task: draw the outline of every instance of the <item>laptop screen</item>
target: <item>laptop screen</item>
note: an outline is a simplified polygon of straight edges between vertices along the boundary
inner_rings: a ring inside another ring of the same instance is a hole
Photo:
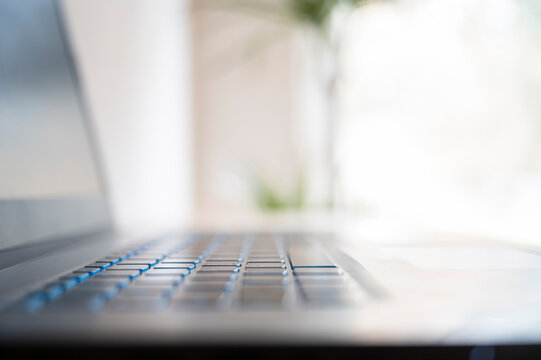
[[[89,133],[82,106],[76,75],[57,3],[51,0],[1,0],[0,5],[0,250],[63,237],[91,232],[109,225],[109,216]]]

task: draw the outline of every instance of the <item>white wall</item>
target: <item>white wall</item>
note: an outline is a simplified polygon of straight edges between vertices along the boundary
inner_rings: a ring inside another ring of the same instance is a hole
[[[190,104],[189,65],[189,42],[188,1],[179,0],[64,0],[63,4],[87,96],[87,101],[93,116],[100,146],[103,154],[106,179],[112,202],[115,221],[120,230],[130,232],[140,228],[149,229],[176,226],[186,220],[191,206]]]
[[[413,4],[384,2],[372,5],[353,17],[345,44],[343,94],[344,108],[343,131],[340,150],[344,176],[344,189],[349,203],[361,203],[383,216],[397,217],[432,228],[518,237],[539,243],[541,206],[541,109],[539,105],[541,42],[541,22],[533,17],[535,2],[464,0],[422,0]]]
[[[291,86],[294,79],[292,61],[291,42],[268,22],[256,20],[256,16],[245,13],[235,14],[234,9],[228,9],[217,2],[201,2],[193,1],[193,62],[194,66],[195,126],[196,144],[195,149],[196,169],[195,200],[198,217],[206,224],[213,218],[223,220],[234,215],[250,213],[256,208],[253,191],[254,177],[258,176],[286,190],[297,173],[299,128],[295,121]]]

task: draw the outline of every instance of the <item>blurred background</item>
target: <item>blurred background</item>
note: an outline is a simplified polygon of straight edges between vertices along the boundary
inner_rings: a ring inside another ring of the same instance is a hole
[[[482,234],[538,242],[541,214],[541,5],[535,0],[378,0],[364,1],[269,0],[251,1],[216,0],[63,0],[64,10],[100,145],[116,222],[120,229],[128,230],[143,222],[157,226],[229,226],[266,223],[268,218],[293,224],[309,221],[360,224],[380,219],[436,231]]]

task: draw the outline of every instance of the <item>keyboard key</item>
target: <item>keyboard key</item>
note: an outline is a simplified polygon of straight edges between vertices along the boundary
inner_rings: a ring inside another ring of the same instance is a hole
[[[163,258],[162,264],[177,263],[181,263],[179,264],[185,263],[197,265],[200,261],[199,258],[188,257],[184,258],[172,257],[168,257],[164,259]]]
[[[323,251],[316,246],[312,244],[306,243],[299,243],[295,244],[290,244],[289,250],[289,254],[290,258],[293,268],[302,267],[320,267],[324,266],[335,267],[335,265],[323,252]]]
[[[77,287],[77,291],[85,290],[89,290],[102,291],[105,293],[115,294],[118,289],[117,285],[114,283],[92,282],[88,281],[90,282],[85,282],[81,284],[81,285]]]
[[[145,271],[149,269],[149,265],[145,264],[140,264],[128,262],[121,262],[111,267],[109,270],[132,270]]]
[[[148,267],[153,265],[157,263],[157,262],[150,260],[141,260],[131,259],[131,258],[120,262],[114,266],[134,266],[132,265],[143,266]]]
[[[223,260],[210,260],[210,259],[206,261],[204,265],[209,266],[233,266],[240,267],[241,265],[241,263],[237,261]]]
[[[227,264],[221,263],[205,262],[201,267],[202,268],[215,268],[226,269],[235,270],[239,266]]]
[[[182,264],[181,264],[161,263],[157,265],[152,269],[187,269],[191,270],[195,269],[195,265],[186,263]]]
[[[115,296],[118,292],[118,288],[108,288],[106,289],[74,289],[66,293],[61,297],[44,307],[44,311],[49,312],[62,313],[60,312],[73,313],[90,313],[100,311],[105,305],[107,301]]]
[[[153,299],[143,298],[123,298],[119,297],[110,302],[107,308],[108,311],[115,312],[128,313],[132,312],[136,313],[147,312],[158,312],[164,309],[167,305],[167,300],[162,298]]]
[[[343,286],[301,286],[301,290],[306,296],[311,297],[328,297],[347,296],[348,293],[353,291],[347,287]]]
[[[77,288],[72,290],[65,293],[60,300],[67,301],[78,301],[95,297],[99,297],[101,298],[108,299],[112,298],[118,293],[119,289],[113,286],[108,286],[101,288]],[[79,285],[83,287],[83,284]]]
[[[188,269],[183,268],[179,269],[160,269],[152,268],[147,272],[146,276],[186,276],[190,274],[190,270]]]
[[[333,265],[332,266],[328,265],[329,266],[325,265],[325,266],[314,265],[312,266],[294,266],[295,269],[306,269],[317,268],[321,269],[330,268],[337,268],[337,266]]]
[[[142,273],[138,270],[125,270],[115,269],[111,268],[99,274],[99,277],[127,277],[132,279],[138,277]]]
[[[271,269],[265,268],[247,268],[244,272],[246,276],[287,276],[287,271],[280,268],[275,268]]]
[[[113,287],[120,288],[124,288],[130,284],[130,280],[127,278],[117,278],[99,277],[95,277],[81,284],[77,289],[107,289]]]
[[[109,263],[114,265],[120,261],[120,257],[118,256],[107,256],[101,259],[96,261],[98,263]]]
[[[289,284],[290,280],[286,277],[276,276],[254,276],[250,277],[245,277],[243,280],[243,285],[250,286],[254,285],[255,286],[263,286],[272,285],[276,286]]]
[[[345,277],[330,276],[324,275],[316,275],[312,276],[304,276],[296,277],[301,285],[315,285],[326,286],[324,285],[333,286],[337,286],[339,285],[346,286],[349,282],[343,278]]]
[[[347,297],[339,296],[310,296],[304,299],[308,304],[318,306],[337,306],[341,307],[346,306],[351,304],[351,300]]]
[[[279,257],[268,257],[262,256],[264,257],[257,257],[251,256],[246,260],[249,262],[269,262],[274,263],[279,262],[283,263],[285,262],[283,258]]]
[[[43,312],[54,313],[95,313],[101,311],[105,306],[107,302],[107,299],[103,297],[97,297],[83,298],[76,301],[62,297],[51,303],[43,307]]]
[[[306,275],[313,276],[337,275],[341,275],[343,274],[342,270],[334,267],[333,268],[327,267],[309,267],[303,268],[305,267],[298,268],[300,267],[295,267],[294,270],[294,274],[298,276],[302,276]]]
[[[239,268],[235,266],[203,266],[199,269],[198,274],[207,273],[237,273],[239,272]]]
[[[174,277],[166,276],[168,277],[152,276],[144,276],[137,279],[133,282],[133,286],[155,286],[160,287],[164,286],[171,287],[178,286],[182,281],[182,277]]]
[[[115,284],[119,289],[122,289],[126,287],[131,284],[132,279],[128,278],[110,278],[111,282]],[[93,281],[108,281],[108,277],[102,278],[97,277],[97,278],[90,279]]]
[[[77,270],[76,270],[72,273],[85,273],[89,275],[90,276],[97,274],[102,270],[98,268],[82,268]]]
[[[64,293],[65,289],[62,283],[60,283],[54,282],[56,283],[51,283],[45,286],[42,290],[42,291],[45,295],[46,296],[48,301],[55,299]]]
[[[59,281],[63,281],[74,280],[78,282],[78,283],[83,281],[89,278],[89,273],[74,273],[60,277]]]
[[[166,296],[171,287],[163,286],[131,286],[121,291],[120,296],[124,298],[125,297],[139,297],[152,298],[152,297],[156,298]]]
[[[252,250],[251,252],[250,250],[250,256],[253,257],[279,257],[279,253],[275,250],[271,251],[256,251]]]
[[[192,278],[192,282],[220,282],[225,283],[230,282],[236,280],[237,277],[235,275],[229,276],[226,275],[220,276],[214,274],[210,274],[210,276],[202,276],[206,274],[203,274],[197,273]]]
[[[313,292],[304,293],[304,299],[308,304],[318,306],[348,306],[360,303],[359,302],[359,296],[354,292]]]
[[[105,269],[111,266],[111,264],[110,262],[104,263],[106,262],[96,262],[85,266],[85,268],[94,268]]]
[[[128,259],[124,260],[126,262],[144,264],[151,265],[155,265],[161,259],[158,257],[147,257],[137,256],[133,256]]]
[[[207,292],[231,292],[234,288],[234,283],[228,282],[209,282],[207,283],[191,283],[184,288],[184,291]]]
[[[286,265],[280,262],[248,262],[246,266],[248,270],[249,269],[258,269],[256,268],[263,269],[286,269]]]
[[[242,262],[242,257],[239,255],[232,255],[224,256],[210,255],[212,256],[208,257],[208,261],[217,262],[222,262],[220,261],[227,262]]]
[[[54,282],[62,285],[64,289],[64,290],[68,290],[77,285],[79,281],[75,278],[71,277],[68,277],[64,278],[58,278],[60,279]]]
[[[266,261],[279,262],[284,259],[278,255],[262,255],[260,256],[251,254],[248,258],[247,261]]]
[[[285,295],[285,291],[284,287],[280,286],[245,286],[242,290],[242,302],[247,305],[268,306],[277,306],[282,304]]]

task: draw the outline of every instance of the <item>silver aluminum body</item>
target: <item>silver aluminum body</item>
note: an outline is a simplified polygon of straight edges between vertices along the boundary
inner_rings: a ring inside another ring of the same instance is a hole
[[[535,250],[497,243],[456,243],[392,245],[338,243],[325,244],[341,266],[367,288],[367,296],[355,307],[340,309],[322,309],[298,306],[282,310],[251,310],[239,308],[229,311],[204,311],[112,314],[106,312],[89,315],[56,315],[46,314],[24,315],[1,315],[0,320],[0,341],[30,343],[146,344],[205,345],[258,344],[281,345],[398,345],[528,344],[541,342],[541,311],[535,301],[541,297],[541,286],[537,280],[541,272],[541,258]],[[126,242],[105,238],[100,241],[92,237],[76,245],[31,260],[0,272],[3,306],[40,284],[107,254],[117,245]]]

